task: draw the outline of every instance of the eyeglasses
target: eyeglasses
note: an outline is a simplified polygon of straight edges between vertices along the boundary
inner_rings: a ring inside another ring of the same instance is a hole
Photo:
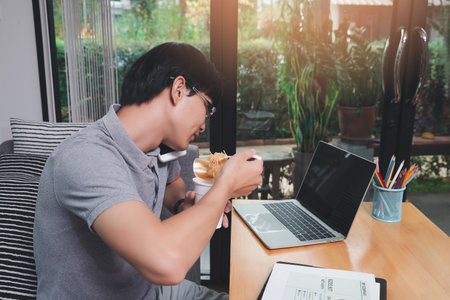
[[[207,109],[206,118],[210,118],[215,112],[216,111],[216,107],[202,95],[200,93],[194,86],[191,86],[193,91],[201,98],[206,106]]]
[[[191,87],[191,88],[203,101],[207,109],[206,118],[210,118],[215,112],[216,111],[216,107],[202,95],[200,93],[196,87],[192,85],[186,80],[186,84]],[[176,78],[172,76],[171,75],[170,79],[173,80]]]

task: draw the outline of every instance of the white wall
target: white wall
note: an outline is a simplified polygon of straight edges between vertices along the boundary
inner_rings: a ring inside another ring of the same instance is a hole
[[[11,138],[9,122],[9,117],[18,117],[24,119],[31,120],[42,121],[42,113],[36,48],[33,13],[31,0],[0,0],[0,142]]]

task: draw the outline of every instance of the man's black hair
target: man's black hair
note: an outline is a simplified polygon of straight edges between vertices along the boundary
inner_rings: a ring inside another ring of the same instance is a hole
[[[196,87],[199,91],[205,93],[215,104],[219,100],[222,94],[222,84],[221,77],[212,63],[198,50],[189,44],[172,42],[168,42],[155,47],[140,57],[130,68],[124,78],[122,86],[122,92],[119,103],[123,106],[135,104],[140,104],[149,101],[159,94],[166,88],[171,86],[173,80],[171,77],[183,76],[187,82],[187,88]],[[195,93],[191,90],[190,96]]]

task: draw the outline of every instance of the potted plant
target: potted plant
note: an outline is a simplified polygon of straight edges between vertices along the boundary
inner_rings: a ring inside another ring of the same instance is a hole
[[[328,125],[337,100],[337,91],[335,83],[329,78],[335,78],[336,74],[330,75],[330,70],[334,71],[334,58],[332,50],[332,23],[329,19],[330,11],[330,5],[329,0],[312,1],[308,0],[282,0],[281,5],[281,13],[277,28],[276,40],[281,51],[281,63],[279,77],[279,86],[282,97],[286,99],[288,110],[288,116],[290,131],[296,142],[296,146],[293,150],[294,158],[293,180],[294,184],[294,190],[296,194],[308,166],[315,148],[319,140],[327,140]]]
[[[336,79],[339,92],[339,97],[337,106],[340,134],[340,138],[345,142],[355,144],[366,144],[372,140],[372,136],[378,104],[382,96],[382,86],[381,82],[382,78],[382,50],[373,46],[364,36],[364,28],[358,28],[352,29],[346,26],[341,26],[341,28],[335,32],[336,36],[336,41],[334,45],[335,64],[337,79]]]
[[[315,82],[314,65],[310,63],[303,65],[294,60],[292,67],[294,74],[294,78],[282,80],[281,92],[286,98],[288,109],[288,116],[291,133],[296,142],[296,148],[293,149],[295,163],[293,173],[294,189],[294,193],[297,193],[316,146],[320,140],[327,140],[328,125],[337,100],[338,93],[335,83],[331,80],[328,81],[328,86],[326,94]]]

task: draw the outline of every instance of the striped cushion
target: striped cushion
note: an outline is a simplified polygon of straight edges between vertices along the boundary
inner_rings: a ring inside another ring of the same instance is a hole
[[[36,288],[37,284],[33,251],[33,228],[35,209],[39,180],[40,175],[45,164],[46,156],[41,156],[17,154],[5,154],[0,156],[0,299],[35,299],[36,295]]]
[[[89,125],[88,123],[55,123],[45,122],[27,121],[15,118],[10,118],[10,122],[11,130],[14,142],[14,153],[44,155],[49,156],[50,154],[64,139]]]

